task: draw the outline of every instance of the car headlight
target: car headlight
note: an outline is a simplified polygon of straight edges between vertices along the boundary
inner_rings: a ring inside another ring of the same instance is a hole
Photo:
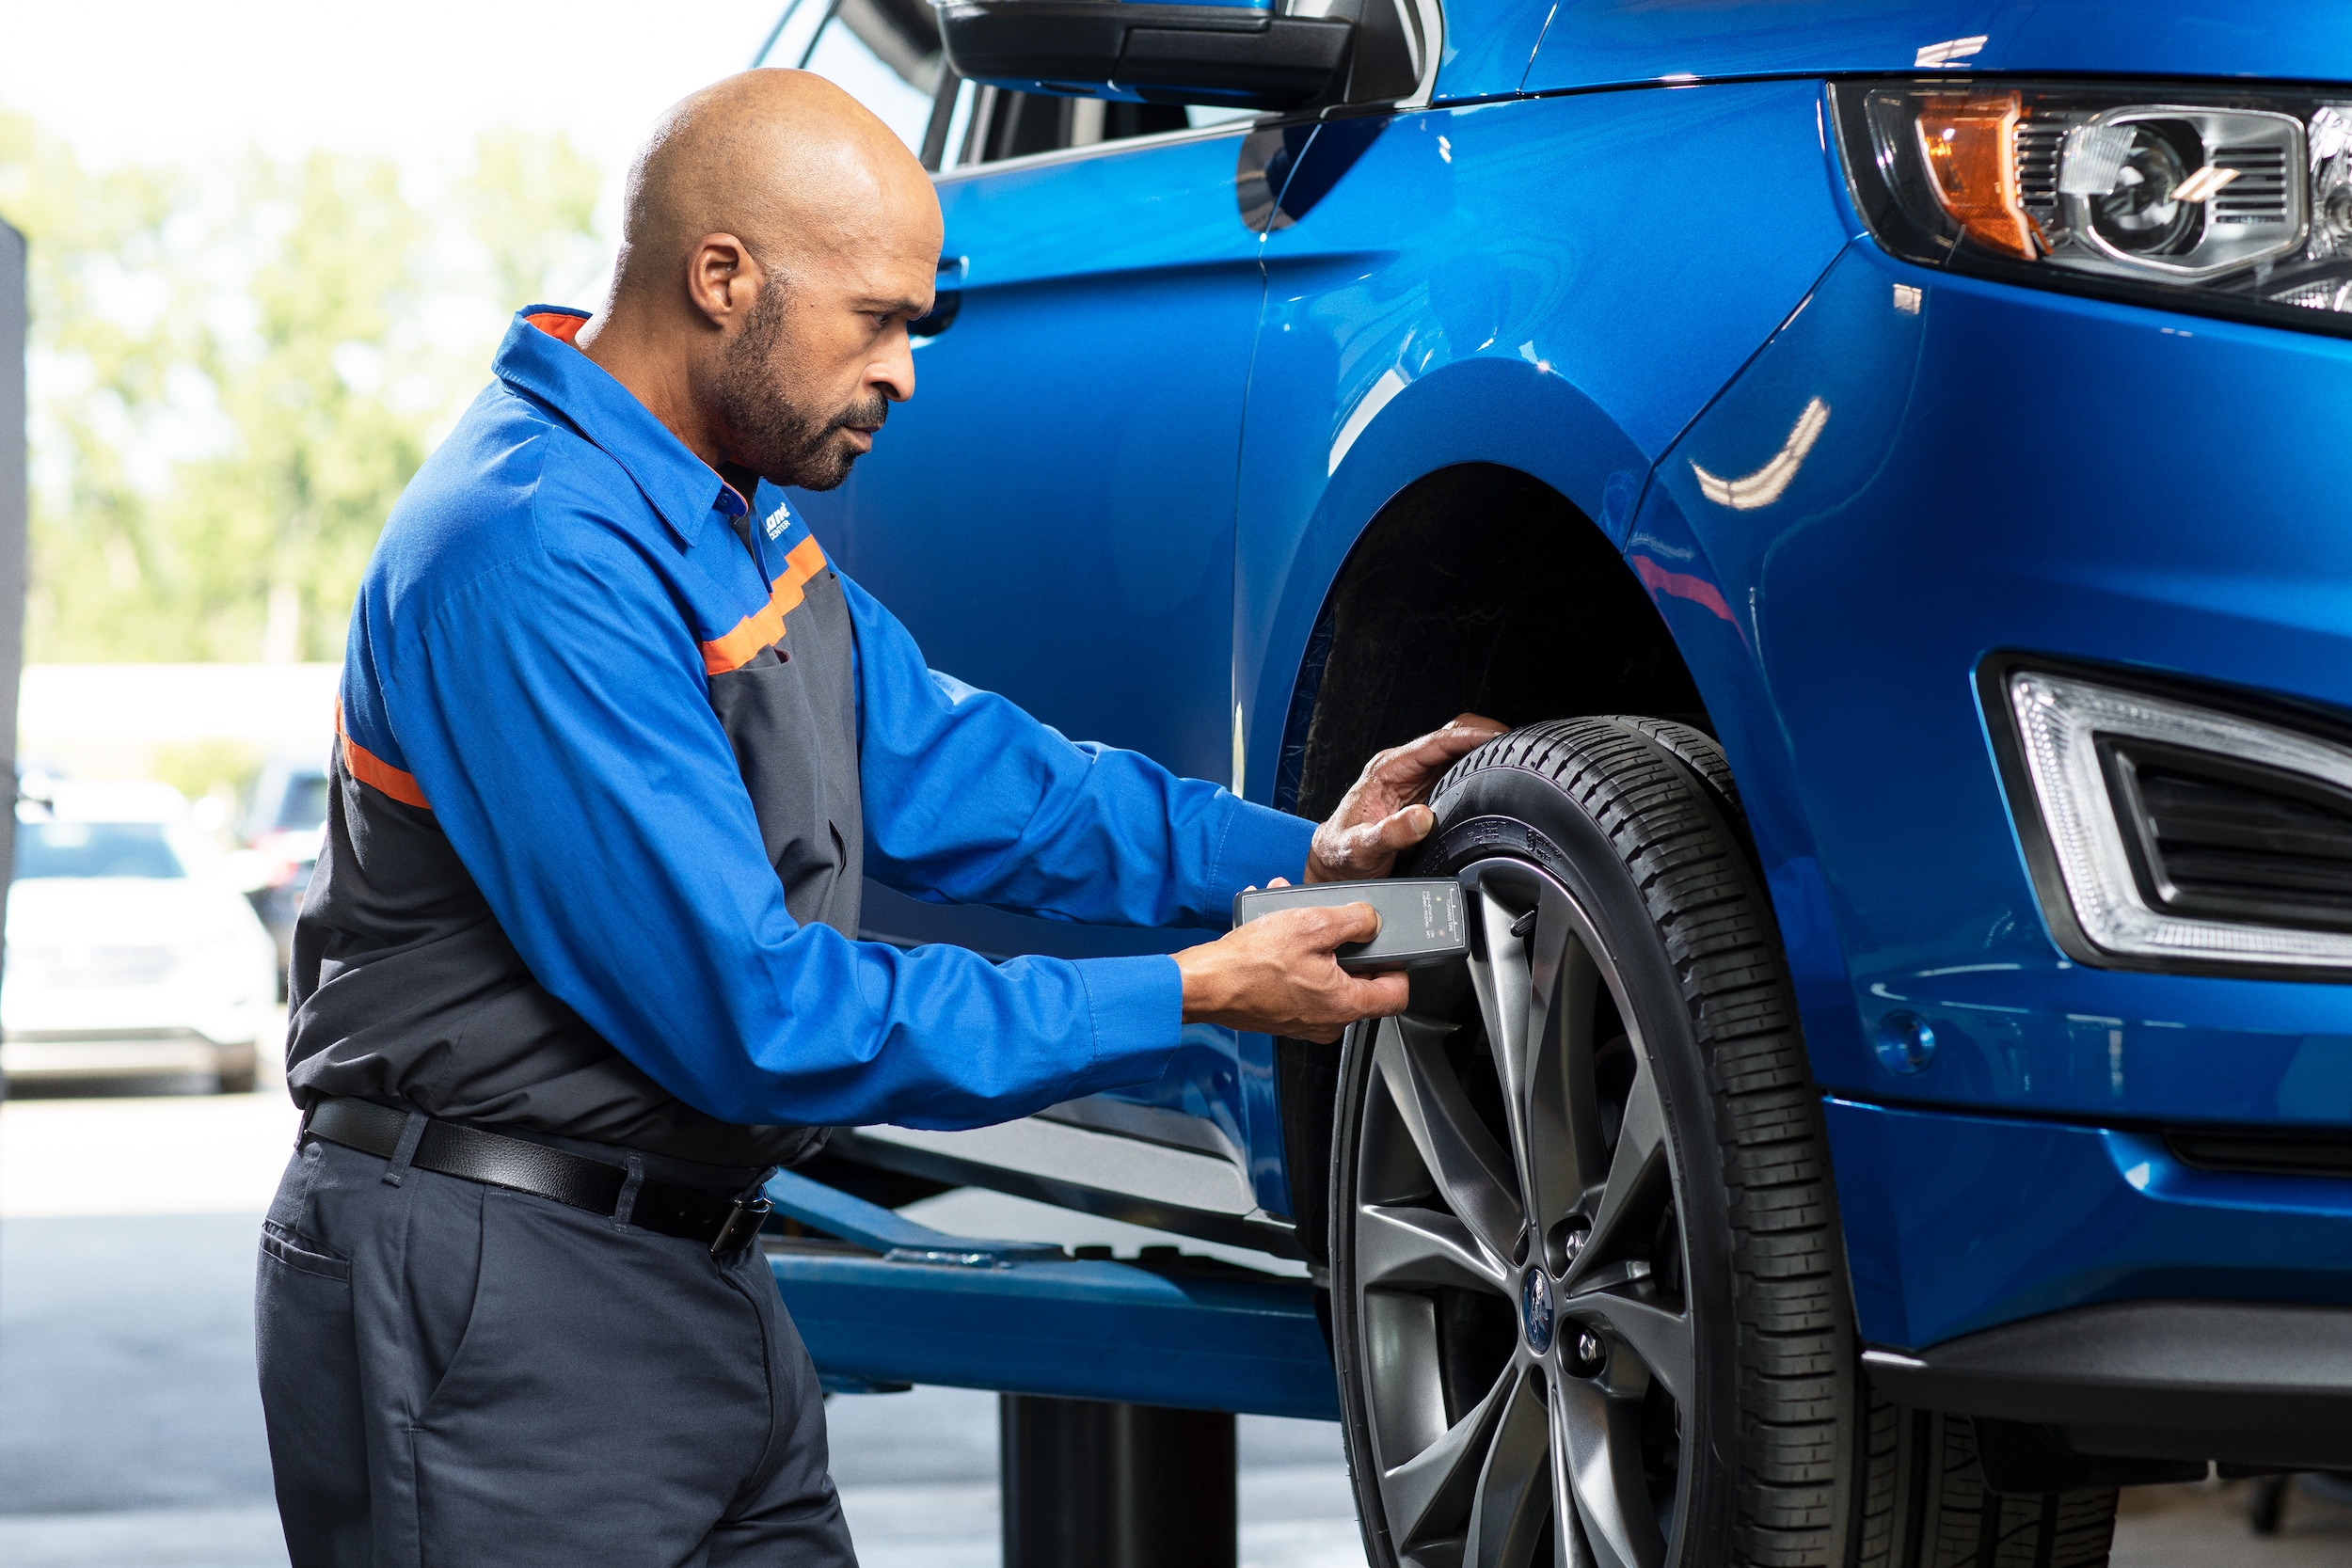
[[[1843,164],[1857,210],[1881,245],[1907,261],[2037,285],[2092,293],[2164,308],[2242,317],[2352,336],[2352,93],[2335,95],[1946,80],[1900,84],[1838,83],[1831,88]]]

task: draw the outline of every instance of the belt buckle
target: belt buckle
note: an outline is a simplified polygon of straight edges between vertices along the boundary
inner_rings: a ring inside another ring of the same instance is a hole
[[[709,1244],[709,1250],[714,1257],[723,1256],[749,1244],[757,1234],[773,1205],[762,1195],[748,1201],[738,1200]]]

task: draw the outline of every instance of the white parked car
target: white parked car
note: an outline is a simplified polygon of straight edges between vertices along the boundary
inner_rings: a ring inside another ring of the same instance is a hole
[[[255,1084],[256,1043],[270,1024],[277,975],[275,944],[252,907],[224,871],[219,852],[189,824],[187,800],[167,784],[61,781],[29,787],[17,808],[13,882],[8,895],[4,972],[0,970],[0,1069],[13,1081],[212,1073],[224,1092],[246,1091]]]

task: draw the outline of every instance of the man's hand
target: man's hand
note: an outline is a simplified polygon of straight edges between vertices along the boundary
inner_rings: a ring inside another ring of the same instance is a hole
[[[1434,827],[1434,815],[1423,803],[1446,768],[1466,752],[1505,732],[1505,726],[1479,715],[1464,713],[1438,731],[1374,756],[1330,816],[1313,834],[1304,879],[1308,884],[1389,876],[1399,853],[1420,843]]]
[[[1342,945],[1371,940],[1379,931],[1379,917],[1370,904],[1282,910],[1241,926],[1218,941],[1175,954],[1183,978],[1184,1020],[1329,1043],[1359,1019],[1402,1013],[1409,996],[1403,974],[1359,977],[1341,971],[1334,953]],[[1436,732],[1375,756],[1329,819],[1313,833],[1304,879],[1311,883],[1375,878],[1390,874],[1400,852],[1419,843],[1434,827],[1434,816],[1423,802],[1447,767],[1470,750],[1504,732],[1504,725],[1477,715],[1464,713]]]
[[[1286,1036],[1327,1043],[1337,1040],[1345,1027],[1360,1018],[1395,1015],[1407,1005],[1407,981],[1402,974],[1359,978],[1341,971],[1333,953],[1340,945],[1370,940],[1379,929],[1379,916],[1368,903],[1333,907],[1304,907],[1272,912],[1240,927],[1216,941],[1174,955],[1183,976],[1184,1021],[1216,1023],[1246,1032]]]

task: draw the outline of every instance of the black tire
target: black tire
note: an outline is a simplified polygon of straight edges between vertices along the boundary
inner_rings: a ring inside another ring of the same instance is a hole
[[[2108,1562],[2118,1495],[2112,1488],[2037,1495],[2001,1495],[1991,1490],[1978,1458],[1974,1424],[1963,1418],[1897,1407],[1871,1393],[1867,1397],[1862,1512],[1856,1535],[1855,1568],[2099,1568]]]
[[[1825,1137],[1775,931],[1723,752],[1700,731],[1669,720],[1592,717],[1515,731],[1461,759],[1432,797],[1438,825],[1411,870],[1471,882],[1480,955],[1465,969],[1419,973],[1406,1019],[1352,1030],[1343,1053],[1330,1183],[1333,1323],[1345,1439],[1372,1564],[1781,1564],[1878,1568],[2008,1564],[2016,1538],[1995,1530],[1992,1557],[1941,1555],[1983,1483],[1970,1449],[1938,1487],[1903,1483],[1923,1454],[1901,1413],[1872,1407],[1858,1369]],[[2080,1543],[2096,1502],[2064,1498],[2051,1542]],[[1594,1453],[1643,1484],[1595,1482]],[[1445,1259],[1420,1259],[1421,1238],[1453,1239]],[[1496,1001],[1526,975],[1523,1016]],[[1558,1325],[1541,1344],[1533,1325],[1548,1305]],[[1498,1053],[1493,1037],[1518,1031],[1521,1046]]]

